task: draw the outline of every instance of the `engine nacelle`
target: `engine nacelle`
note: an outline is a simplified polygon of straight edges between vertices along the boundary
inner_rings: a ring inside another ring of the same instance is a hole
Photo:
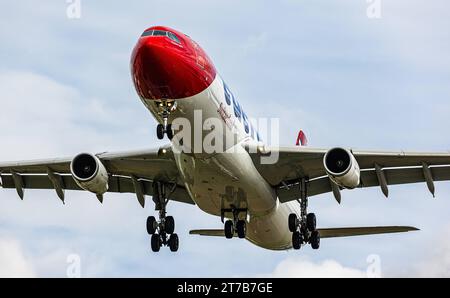
[[[360,184],[360,167],[352,153],[345,149],[341,148],[334,148],[327,152],[324,158],[324,165],[327,173],[333,182],[340,186],[344,188],[351,189],[358,187]]]
[[[108,191],[108,173],[106,169],[98,157],[87,153],[83,153],[76,156],[71,163],[70,167],[71,173],[78,186],[87,191],[89,191],[98,195],[102,195]]]

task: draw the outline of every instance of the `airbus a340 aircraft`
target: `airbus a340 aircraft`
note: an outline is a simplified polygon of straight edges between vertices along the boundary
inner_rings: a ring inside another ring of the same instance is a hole
[[[94,154],[83,153],[74,157],[26,162],[0,163],[1,185],[5,188],[16,189],[20,198],[24,199],[24,189],[54,189],[61,200],[65,201],[65,190],[84,190],[95,194],[101,203],[106,192],[134,193],[143,207],[146,195],[152,196],[158,218],[151,216],[147,219],[147,230],[151,237],[151,248],[156,253],[165,245],[175,252],[179,247],[174,218],[166,215],[168,201],[175,201],[196,205],[206,213],[221,217],[225,228],[218,230],[196,230],[189,233],[196,235],[246,239],[256,245],[271,250],[299,249],[309,243],[314,250],[319,248],[321,238],[342,237],[413,231],[417,228],[396,226],[378,227],[317,229],[315,214],[307,212],[308,198],[329,192],[340,203],[342,190],[378,186],[387,197],[389,185],[424,182],[434,196],[434,181],[450,180],[450,153],[418,153],[358,151],[344,148],[318,149],[301,146],[282,148],[265,146],[256,130],[234,95],[219,75],[210,59],[200,46],[185,34],[166,27],[147,28],[138,41],[131,58],[132,78],[139,97],[158,122],[157,133],[159,139],[166,137],[171,141],[170,145],[152,150]],[[224,150],[197,150],[194,145],[210,138],[209,133],[222,123],[222,130],[216,128],[215,143]],[[200,113],[203,119],[211,119],[212,125],[200,123],[200,133],[196,132],[195,124]],[[263,162],[264,158],[276,154],[276,162]],[[178,136],[183,130],[193,137]],[[300,140],[303,144],[306,138],[301,133]]]

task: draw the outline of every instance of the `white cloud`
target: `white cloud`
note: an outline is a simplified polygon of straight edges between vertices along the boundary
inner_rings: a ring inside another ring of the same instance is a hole
[[[450,277],[450,226],[438,233],[435,237],[429,240],[428,250],[428,254],[420,260],[419,264],[413,265],[413,274],[418,277],[433,278],[446,278]]]
[[[269,276],[277,278],[363,278],[367,277],[367,273],[357,269],[346,267],[334,260],[325,260],[317,263],[313,262],[306,258],[288,258],[277,265],[274,271]]]
[[[36,276],[33,268],[29,261],[25,256],[20,245],[17,241],[13,240],[5,239],[0,239],[0,278],[28,278]]]

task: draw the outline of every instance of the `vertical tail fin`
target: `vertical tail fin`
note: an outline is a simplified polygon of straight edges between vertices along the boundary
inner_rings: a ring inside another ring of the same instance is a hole
[[[296,144],[296,146],[307,146],[308,144],[308,140],[306,136],[306,135],[303,130],[299,130],[301,131],[299,132]]]

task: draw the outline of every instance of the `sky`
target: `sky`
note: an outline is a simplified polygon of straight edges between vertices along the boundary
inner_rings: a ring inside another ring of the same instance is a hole
[[[426,151],[450,151],[450,100],[450,4],[443,0],[381,0],[380,18],[369,18],[367,12],[370,5],[366,0],[316,1],[284,0],[277,1],[197,0],[134,1],[126,3],[102,0],[81,0],[81,18],[68,18],[68,4],[65,0],[2,1],[0,7],[0,161],[69,156],[79,153],[154,148],[164,144],[155,137],[155,121],[139,100],[132,84],[129,67],[131,51],[144,29],[154,25],[166,25],[188,34],[205,49],[249,116],[280,118],[280,144],[294,146],[299,128],[305,130],[311,147],[343,146],[360,149]],[[155,214],[150,203],[142,210],[134,195],[108,194],[102,206],[91,193],[68,192],[64,206],[53,191],[27,191],[23,202],[19,200],[14,190],[0,190],[0,277],[66,277],[74,256],[79,260],[81,277],[90,277],[367,277],[375,261],[382,277],[450,277],[450,183],[437,183],[436,199],[432,198],[424,184],[390,187],[390,198],[386,199],[378,188],[343,192],[343,204],[338,206],[331,194],[310,198],[310,211],[317,214],[319,227],[390,225],[409,225],[418,227],[422,231],[405,234],[323,240],[319,252],[306,247],[299,251],[272,252],[257,247],[245,241],[188,236],[189,229],[222,228],[220,219],[203,213],[194,206],[171,203],[168,211],[176,218],[180,244],[180,253],[172,254],[166,248],[158,254],[151,253],[149,238],[145,230],[145,217]]]

